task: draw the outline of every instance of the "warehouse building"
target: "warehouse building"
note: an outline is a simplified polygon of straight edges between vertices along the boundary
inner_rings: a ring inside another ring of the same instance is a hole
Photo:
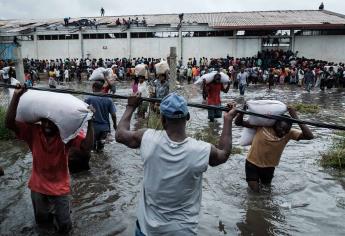
[[[250,57],[255,55],[258,51],[275,48],[286,50],[299,51],[298,56],[326,60],[336,62],[345,62],[345,15],[323,10],[292,10],[288,11],[223,12],[213,13],[170,14],[118,16],[89,17],[37,20],[0,20],[0,58],[13,58],[13,47],[20,44],[21,57],[39,59],[74,58],[127,58],[150,57],[157,58],[166,57],[170,47],[177,47],[177,56],[185,62],[192,57],[198,58],[202,57],[215,58],[230,56],[238,57]]]

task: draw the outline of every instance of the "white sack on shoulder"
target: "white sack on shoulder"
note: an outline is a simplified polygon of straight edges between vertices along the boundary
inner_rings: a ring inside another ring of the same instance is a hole
[[[163,62],[157,63],[155,66],[157,76],[158,75],[162,74],[166,74],[170,69],[170,68],[167,62],[165,61],[161,61]]]
[[[275,100],[249,100],[251,101],[247,101],[248,109],[248,111],[260,114],[267,115],[280,115],[284,114],[287,110],[287,106],[283,103],[279,101]],[[269,119],[252,116],[249,116],[248,121],[251,125],[258,126],[273,126],[275,122],[275,120],[273,119]]]
[[[111,76],[109,77],[113,76],[113,70],[110,68],[105,68],[101,67],[96,69],[92,72],[92,73],[89,79],[89,80],[93,81],[100,80],[105,80],[105,77]]]
[[[50,120],[58,127],[62,141],[66,143],[75,138],[87,121],[91,119],[93,114],[88,108],[88,104],[69,94],[62,94],[50,92],[30,90],[23,94],[18,104],[16,120],[21,122],[34,123],[38,122],[41,118],[46,118]]]
[[[256,129],[244,128],[242,132],[241,137],[239,142],[241,146],[247,146],[251,145],[253,140],[256,133]]]
[[[146,76],[146,65],[144,64],[138,64],[135,68],[135,75],[138,76]]]
[[[199,85],[197,84],[202,84],[202,83],[205,78],[206,84],[210,83],[214,80],[214,76],[219,72],[214,71],[214,72],[209,73],[202,76],[193,84]],[[218,73],[221,75],[221,83],[229,83],[230,81],[230,80],[229,76],[222,72]]]

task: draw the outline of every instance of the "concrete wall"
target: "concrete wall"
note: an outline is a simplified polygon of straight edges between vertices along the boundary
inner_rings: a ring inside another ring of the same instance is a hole
[[[45,40],[39,40],[38,43],[38,58],[42,59],[47,58],[53,59],[58,58],[66,58],[81,57],[81,48],[79,40],[49,40],[43,41]]]
[[[124,39],[84,39],[84,56],[87,57],[88,53],[90,58],[117,58],[128,57],[128,47],[127,40],[126,38]]]
[[[258,51],[261,51],[261,38],[237,38],[236,41],[236,51],[233,55],[238,58],[245,57],[251,57],[255,55],[257,55]]]
[[[179,37],[172,38],[146,38],[102,39],[84,39],[84,56],[92,58],[115,58],[130,57],[134,58],[141,57],[166,58],[170,51],[170,47],[179,47]],[[185,62],[192,57],[198,58],[203,57],[213,58],[224,57],[228,55],[238,57],[250,57],[256,54],[260,50],[261,44],[261,39],[256,38],[242,39],[236,39],[228,37],[197,37],[193,38],[183,38],[183,57]],[[48,40],[22,41],[22,57],[43,59],[70,58],[81,58],[81,39],[77,40]]]
[[[303,56],[307,58],[312,58],[330,61],[338,63],[339,62],[345,62],[345,36],[335,36],[337,35],[329,36],[295,36],[295,42],[294,51],[299,51],[298,56]]]
[[[235,42],[227,37],[200,37],[196,38],[183,38],[183,55],[184,61],[194,57],[198,58],[203,57],[214,58],[225,57],[228,55],[233,55],[233,43]]]
[[[97,58],[147,57],[164,58],[168,55],[171,47],[177,47],[177,53],[180,54],[180,42],[181,38],[176,37],[172,38],[129,38],[131,32],[170,32],[178,30],[170,27],[140,28],[126,31],[128,38],[112,39],[83,39],[84,57]],[[182,38],[182,48],[184,63],[190,58],[194,57],[198,58],[203,57],[224,57],[228,55],[236,57],[250,57],[256,55],[261,49],[261,38],[257,37],[250,37],[239,36],[235,37],[200,37]],[[293,51],[299,51],[299,56],[320,59],[337,62],[345,62],[345,35],[339,36],[330,36],[296,36],[291,43]],[[78,40],[37,40],[36,35],[34,41],[21,41],[22,47],[22,56],[25,57],[43,59],[51,59],[71,57],[76,57],[81,58],[82,54],[81,47],[82,47],[81,32]],[[197,31],[210,30],[208,26],[189,26],[185,31]],[[82,33],[105,33],[110,31],[116,33],[124,33],[114,29],[111,30],[107,29],[99,30],[93,29]],[[52,33],[51,31],[41,31],[35,34],[43,35]],[[68,31],[55,32],[52,34],[68,34]],[[179,59],[182,55],[177,55]]]
[[[166,58],[170,52],[170,47],[177,47],[178,45],[178,38],[132,38],[131,41],[131,56],[132,58],[143,57],[164,58]]]

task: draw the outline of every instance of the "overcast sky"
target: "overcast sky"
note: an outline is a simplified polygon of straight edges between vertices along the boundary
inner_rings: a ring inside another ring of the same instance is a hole
[[[158,0],[67,0],[0,0],[0,19],[33,19],[56,18],[88,16],[91,17],[100,15],[100,8],[104,7],[106,15],[115,16],[119,15],[140,14],[175,13],[209,12],[230,11],[249,11],[272,10],[317,9],[322,0]],[[325,9],[339,13],[345,14],[345,0],[328,0],[324,1]]]

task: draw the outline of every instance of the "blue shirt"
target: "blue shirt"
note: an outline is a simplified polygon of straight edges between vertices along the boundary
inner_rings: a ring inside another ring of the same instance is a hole
[[[90,96],[85,101],[87,104],[92,105],[95,109],[96,111],[94,115],[94,121],[93,119],[94,128],[97,129],[104,131],[110,131],[109,113],[110,114],[114,114],[116,113],[116,109],[111,99],[109,98],[102,97]]]

